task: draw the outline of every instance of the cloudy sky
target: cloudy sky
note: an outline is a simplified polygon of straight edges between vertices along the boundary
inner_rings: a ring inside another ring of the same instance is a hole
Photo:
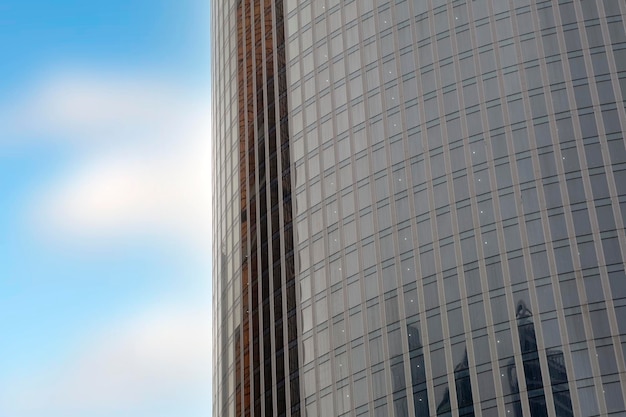
[[[0,416],[21,417],[194,417],[211,415],[210,217],[210,89],[209,0],[0,0],[0,177]]]

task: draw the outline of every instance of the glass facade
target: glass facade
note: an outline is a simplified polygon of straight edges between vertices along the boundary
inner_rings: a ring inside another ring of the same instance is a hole
[[[624,136],[626,129],[626,2],[619,0],[222,0],[213,2],[215,221],[214,275],[215,335],[214,415],[395,416],[626,416],[626,273],[626,152]]]

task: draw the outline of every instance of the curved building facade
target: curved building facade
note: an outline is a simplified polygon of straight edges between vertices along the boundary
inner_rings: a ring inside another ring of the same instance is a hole
[[[626,108],[626,2],[619,0],[218,0],[213,3],[213,118],[215,146],[214,289],[215,326],[214,411],[215,416],[575,416],[626,415],[626,254]]]

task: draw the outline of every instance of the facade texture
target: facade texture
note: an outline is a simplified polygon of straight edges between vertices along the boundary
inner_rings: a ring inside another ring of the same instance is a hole
[[[213,1],[213,109],[215,173],[214,290],[215,325],[214,416],[490,416],[626,416],[626,232],[626,110],[626,1],[616,0],[217,0]]]

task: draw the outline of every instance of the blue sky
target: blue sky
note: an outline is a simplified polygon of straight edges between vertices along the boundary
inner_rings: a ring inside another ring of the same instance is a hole
[[[210,409],[210,110],[209,1],[191,0],[58,1],[0,0],[0,118],[0,372],[0,416],[15,417],[96,416],[208,416]]]

